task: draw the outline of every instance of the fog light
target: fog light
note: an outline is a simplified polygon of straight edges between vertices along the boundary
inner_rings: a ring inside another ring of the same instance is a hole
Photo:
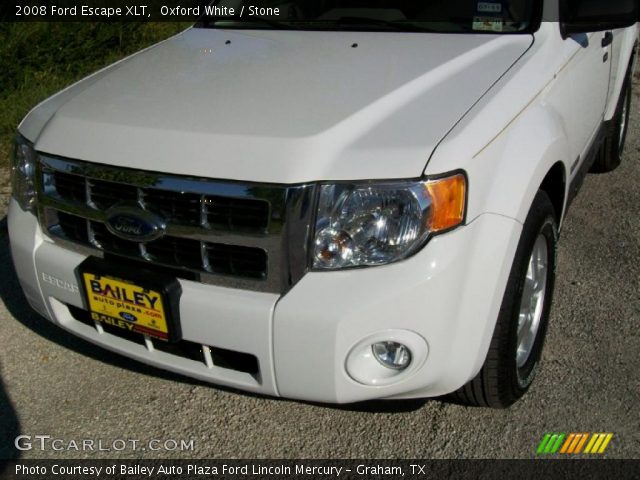
[[[396,342],[388,341],[373,344],[372,348],[374,356],[384,367],[395,370],[404,370],[410,365],[412,357],[411,352],[405,345]]]
[[[383,387],[408,381],[425,364],[429,350],[428,344],[424,338],[415,332],[404,330],[389,329],[373,333],[363,338],[352,347],[346,357],[345,366],[348,375],[357,382],[365,386]]]

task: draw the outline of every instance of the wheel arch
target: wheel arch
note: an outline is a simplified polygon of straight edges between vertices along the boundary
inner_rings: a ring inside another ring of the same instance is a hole
[[[469,179],[469,209],[467,218],[472,220],[478,216],[487,213],[503,215],[524,223],[537,192],[542,189],[549,195],[556,210],[556,219],[560,225],[566,210],[567,191],[570,178],[569,171],[570,148],[562,116],[551,107],[539,104],[529,109],[513,124],[471,161],[465,165]]]
[[[544,178],[539,188],[548,195],[554,208],[556,220],[559,227],[562,223],[566,208],[567,184],[566,171],[563,162],[559,161],[553,165]]]

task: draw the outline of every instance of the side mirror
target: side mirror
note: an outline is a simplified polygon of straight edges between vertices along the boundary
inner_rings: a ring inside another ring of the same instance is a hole
[[[571,34],[610,30],[632,26],[639,20],[638,13],[638,0],[560,0],[560,18],[563,36],[567,36]]]

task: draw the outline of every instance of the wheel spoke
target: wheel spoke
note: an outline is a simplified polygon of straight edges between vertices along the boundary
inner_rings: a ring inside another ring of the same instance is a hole
[[[525,279],[523,291],[523,300],[532,296],[538,286],[536,281],[532,278],[528,276]]]
[[[528,314],[521,318],[522,323],[519,327],[518,331],[518,335],[517,342],[518,347],[522,347],[523,339],[530,334],[533,321],[533,316]]]
[[[543,310],[548,271],[548,253],[547,241],[544,235],[540,234],[535,242],[530,256],[526,275],[524,281],[523,289],[518,320],[516,362],[519,368],[525,365],[533,350],[540,327]]]
[[[627,121],[628,101],[625,95],[623,102],[623,108],[621,114],[620,124],[619,131],[619,145],[618,147],[619,151],[622,151],[624,144]],[[628,90],[627,93],[628,96]]]

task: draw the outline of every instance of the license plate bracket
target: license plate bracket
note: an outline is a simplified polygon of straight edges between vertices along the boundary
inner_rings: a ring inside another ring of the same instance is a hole
[[[110,262],[94,257],[90,257],[79,265],[76,272],[82,289],[85,306],[94,321],[111,325],[118,328],[168,342],[176,342],[182,339],[179,314],[179,303],[182,290],[177,278],[167,274],[146,268],[136,268],[118,263]]]

